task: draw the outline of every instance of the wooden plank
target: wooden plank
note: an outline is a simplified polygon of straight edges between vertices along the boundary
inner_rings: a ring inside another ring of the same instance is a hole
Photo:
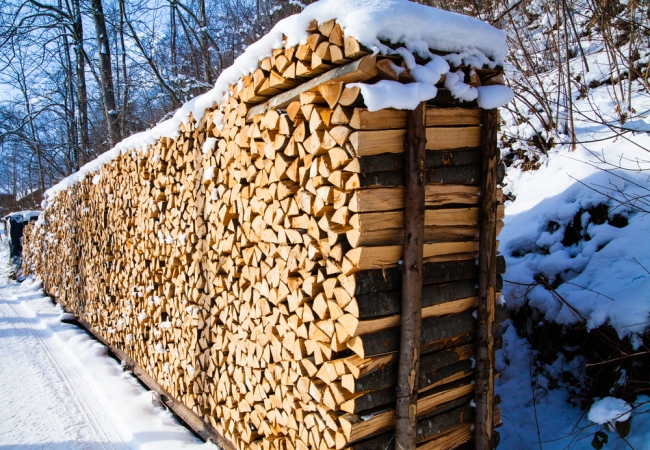
[[[342,267],[344,273],[349,274],[364,270],[390,267],[396,265],[403,257],[403,246],[382,246],[380,247],[358,247],[347,252]],[[423,258],[439,261],[459,260],[467,259],[467,256],[462,256],[476,253],[478,250],[478,242],[474,241],[466,242],[445,242],[424,244]]]
[[[356,156],[366,156],[387,153],[404,153],[403,143],[406,132],[405,128],[396,130],[368,131],[356,131],[351,134],[349,139]],[[477,126],[469,126],[465,127],[426,127],[426,150],[447,150],[467,148],[475,148],[480,145],[481,127]]]
[[[357,318],[361,319],[366,319],[397,314],[401,313],[401,290],[395,290],[357,295],[352,301],[352,305],[358,312]],[[439,284],[427,284],[422,287],[422,307],[424,308],[477,295],[476,280],[471,278]]]
[[[358,296],[362,295],[401,289],[402,282],[401,277],[401,270],[398,268],[389,268],[384,270],[378,269],[359,272],[352,275],[341,280],[344,288],[353,296]],[[425,263],[423,267],[423,284],[430,284],[447,283],[453,281],[467,279],[477,277],[478,271],[475,260],[459,260],[454,261],[431,263]]]
[[[374,415],[366,420],[362,420],[359,416],[352,414],[343,415],[339,419],[341,423],[343,432],[348,442],[354,442],[382,431],[386,431],[395,427],[396,419],[394,410],[390,410]],[[417,411],[418,416],[421,417],[425,414],[429,414],[444,407],[446,403],[467,395],[473,392],[473,386],[469,380],[463,380],[433,390],[418,400]]]
[[[380,370],[389,365],[397,363],[397,352],[376,355],[373,355],[363,358],[356,354],[343,359],[344,363],[352,375],[357,379],[372,373],[377,370]],[[475,341],[475,335],[472,329],[470,331],[443,338],[439,340],[431,342],[420,348],[420,353],[424,355],[442,351],[454,347],[462,346],[471,343]],[[507,311],[505,316],[507,318]]]
[[[398,170],[404,170],[404,155],[396,153],[384,153],[370,156],[362,156],[355,159],[344,169],[347,171],[352,171],[360,173],[365,173]],[[427,151],[425,159],[425,169],[433,169],[443,167],[452,167],[473,165],[480,164],[480,149],[472,149],[470,150],[436,151]]]
[[[226,450],[238,450],[231,442],[216,431],[212,426],[201,419],[181,402],[175,399],[154,379],[148,374],[128,355],[124,352],[103,339],[100,335],[95,332],[91,324],[75,316],[77,322],[85,328],[93,337],[101,342],[108,347],[113,354],[128,367],[130,367],[132,374],[145,384],[148,388],[156,393],[160,401],[170,410],[193,430],[199,437],[205,441],[211,440],[220,447]]]
[[[481,111],[482,175],[479,225],[480,230],[479,247],[479,284],[478,333],[478,340],[476,362],[477,371],[475,388],[476,402],[476,419],[474,425],[474,436],[477,449],[493,449],[492,438],[493,434],[494,368],[495,364],[494,341],[494,330],[496,298],[496,261],[497,245],[496,238],[497,216],[497,169],[499,154],[497,143],[498,118],[496,109]]]
[[[390,187],[388,188],[365,189],[355,191],[352,196],[347,207],[350,211],[359,213],[364,212],[373,212],[393,210],[399,210],[404,208],[404,187]],[[478,203],[478,194],[479,190],[478,186],[448,185],[427,185],[425,189],[425,206],[430,207],[440,206],[450,204],[467,204],[472,205]]]
[[[473,408],[469,407],[470,397],[462,397],[458,399],[450,402],[440,411],[435,416],[422,420],[418,421],[418,431],[417,442],[419,443],[439,438],[453,430],[459,425],[472,420],[474,416]],[[389,433],[384,434],[352,446],[350,448],[356,450],[394,450],[393,435]],[[452,447],[446,447],[447,450]]]
[[[362,294],[354,297],[349,304],[348,310],[354,310],[354,317],[363,320],[378,318],[385,318],[392,315],[401,313],[401,290],[391,290],[366,294]],[[469,279],[454,281],[448,283],[427,285],[423,285],[423,292],[422,303],[424,309],[433,306],[445,303],[477,296],[478,292],[475,278],[469,278]],[[497,275],[497,290],[500,291],[503,287],[503,280],[501,275]]]
[[[361,320],[351,317],[346,321],[344,326],[351,337],[374,333],[387,328],[399,326],[401,322],[401,314],[374,319]],[[476,308],[478,304],[478,297],[474,296],[425,307],[421,310],[422,318],[426,318],[454,314]]]
[[[445,317],[433,317],[422,320],[422,332],[420,342],[420,346],[424,346],[430,343],[435,342],[461,334],[472,332],[476,326],[476,321],[471,311],[469,311]],[[354,337],[346,344],[349,348],[362,358],[369,356],[399,351],[400,333],[399,328],[390,328],[376,333]]]
[[[379,111],[371,112],[364,108],[355,108],[350,124],[351,127],[358,130],[374,130],[405,129],[407,112],[403,110],[384,109]],[[426,127],[445,126],[476,125],[480,124],[480,113],[478,108],[450,108],[428,107],[426,113]]]
[[[317,88],[321,84],[333,82],[358,82],[368,80],[376,75],[376,60],[374,56],[369,55],[345,65],[336,68],[329,71],[288,91],[274,97],[262,104],[252,107],[249,111],[247,116],[250,121],[255,115],[263,113],[270,109],[281,109],[285,108],[293,101],[298,100],[301,93]]]
[[[356,230],[351,230],[346,232],[346,236],[352,248],[363,246],[383,246],[398,245],[404,238],[404,229],[389,229],[387,230],[377,230],[361,233]],[[478,240],[479,234],[479,230],[477,225],[469,226],[455,225],[457,226],[425,226],[424,231],[424,239],[425,243],[463,241]],[[503,221],[498,221],[497,228],[498,233],[502,229],[504,225]]]
[[[423,226],[455,226],[459,225],[468,226],[474,226],[478,225],[478,207],[460,208],[429,209],[425,211],[423,205]],[[361,232],[365,232],[395,228],[405,228],[405,223],[408,219],[408,214],[404,211],[394,211],[392,212],[362,213],[353,215],[349,221],[349,225]]]
[[[469,360],[474,354],[475,348],[473,344],[466,344],[421,356],[419,374],[423,388],[433,383],[433,379],[425,380],[427,376],[441,368],[446,367],[461,361]],[[393,385],[397,382],[397,365],[394,359],[392,363],[388,364],[361,377],[355,379],[353,388],[351,392],[356,393],[368,391],[377,391]]]
[[[481,173],[479,164],[470,166],[452,167],[445,167],[434,169],[425,169],[425,175],[427,184],[445,185],[463,185],[478,186]],[[381,187],[397,187],[404,186],[404,175],[402,171],[383,171],[385,172],[361,173],[356,173],[346,182],[345,186],[346,190],[352,191],[357,189]]]
[[[437,387],[465,378],[473,372],[471,361],[467,359],[462,361],[430,371],[426,376],[418,376],[418,383],[423,381],[424,385],[419,386],[419,392],[424,392]],[[393,385],[380,390],[366,392],[340,405],[340,410],[353,414],[361,414],[366,411],[386,405],[390,404],[396,401],[396,387]]]

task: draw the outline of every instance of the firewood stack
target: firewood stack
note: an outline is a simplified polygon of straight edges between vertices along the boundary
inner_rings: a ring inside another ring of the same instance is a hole
[[[367,111],[358,87],[348,87],[349,82],[413,81],[401,57],[373,55],[333,21],[311,25],[307,44],[276,50],[250,75],[231,87],[222,102],[197,121],[183,126],[177,139],[163,138],[143,152],[127,152],[101,168],[101,172],[62,191],[44,212],[44,224],[29,231],[25,270],[34,269],[48,291],[104,339],[128,354],[172,396],[186,405],[240,449],[385,448],[392,446],[401,300],[400,262],[403,242],[405,110]],[[475,104],[455,101],[440,83],[438,95],[426,110],[427,137],[423,315],[418,411],[418,441],[421,448],[453,448],[471,439],[473,363],[477,300],[478,205],[480,172],[480,113]],[[502,83],[499,70],[463,67],[467,82],[474,85]]]

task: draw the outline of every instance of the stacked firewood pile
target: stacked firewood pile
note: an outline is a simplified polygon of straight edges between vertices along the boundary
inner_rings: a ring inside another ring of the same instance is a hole
[[[306,44],[278,50],[260,62],[257,70],[229,89],[221,104],[183,127],[177,139],[163,138],[143,152],[126,153],[101,168],[101,172],[61,192],[45,211],[42,225],[29,232],[26,270],[32,266],[48,291],[104,339],[128,354],[171,395],[213,426],[238,448],[387,448],[392,442],[401,302],[400,262],[404,235],[404,140],[407,112],[396,110],[367,111],[358,87],[348,87],[349,82],[413,81],[400,56],[373,56],[353,38],[344,36],[340,26],[333,21],[312,25]],[[418,411],[418,440],[422,448],[452,448],[471,439],[471,433],[477,294],[478,209],[480,170],[480,113],[475,104],[456,102],[440,84],[440,92],[426,110],[427,139],[423,311]],[[475,85],[501,82],[499,70],[465,67],[467,82]]]

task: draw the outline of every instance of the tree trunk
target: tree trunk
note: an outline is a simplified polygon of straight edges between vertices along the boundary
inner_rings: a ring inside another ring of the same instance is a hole
[[[119,29],[122,64],[122,77],[124,85],[124,89],[122,97],[122,110],[120,115],[121,119],[121,124],[120,128],[121,136],[126,136],[128,133],[127,127],[128,119],[129,84],[128,80],[126,50],[124,34],[124,29],[126,13],[124,0],[119,0],[120,12],[120,20]]]
[[[207,22],[205,0],[199,0],[199,9],[200,33],[200,42],[203,65],[203,80],[208,84],[212,85],[213,83],[212,77],[211,60],[210,52],[207,33]]]
[[[425,126],[426,103],[421,103],[414,111],[408,111],[406,143],[405,141],[406,190],[402,287],[401,333],[398,376],[396,390],[396,450],[414,450],[416,441],[416,428],[420,341],[422,314],[422,290],[425,190],[424,167],[426,136]]]
[[[476,370],[475,393],[476,410],[474,434],[477,450],[491,450],[493,446],[494,361],[494,336],[493,332],[496,306],[496,264],[497,170],[498,160],[497,137],[498,117],[496,108],[489,110],[481,110],[482,120],[481,134],[482,166],[481,196],[479,206],[479,279],[478,336],[476,359]]]
[[[72,60],[70,56],[70,47],[66,28],[62,25],[62,44],[64,55],[66,75],[65,92],[65,107],[67,131],[67,137],[68,157],[70,161],[67,171],[75,171],[79,170],[79,159],[80,155],[79,148],[76,118],[76,108],[74,96],[74,70]],[[62,9],[62,2],[59,0],[59,8]]]
[[[72,9],[73,21],[72,25],[73,31],[74,47],[76,66],[77,94],[77,112],[78,114],[77,125],[79,129],[79,157],[77,163],[77,168],[90,160],[89,149],[89,136],[88,113],[87,90],[85,74],[85,63],[83,47],[83,26],[81,17],[79,0],[72,0]]]
[[[99,53],[99,64],[101,83],[101,90],[106,123],[108,128],[111,147],[115,146],[121,139],[121,134],[119,128],[119,116],[117,110],[115,98],[110,53],[110,47],[106,27],[106,23],[101,0],[90,0],[94,20]]]

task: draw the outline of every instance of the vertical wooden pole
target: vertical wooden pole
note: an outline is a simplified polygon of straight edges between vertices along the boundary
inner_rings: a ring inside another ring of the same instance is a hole
[[[415,109],[407,114],[407,132],[405,144],[406,193],[405,214],[405,231],[402,276],[401,336],[398,377],[396,392],[396,450],[415,450],[420,338],[421,327],[422,268],[423,262],[425,191],[424,166],[426,137],[425,122],[426,104],[422,103]]]
[[[498,117],[496,108],[489,110],[481,110],[481,181],[479,210],[479,296],[478,319],[478,342],[476,360],[475,400],[476,404],[475,427],[475,441],[477,450],[487,450],[492,448],[494,383],[494,346],[493,327],[495,312],[496,268],[497,170],[498,159],[497,138]]]

